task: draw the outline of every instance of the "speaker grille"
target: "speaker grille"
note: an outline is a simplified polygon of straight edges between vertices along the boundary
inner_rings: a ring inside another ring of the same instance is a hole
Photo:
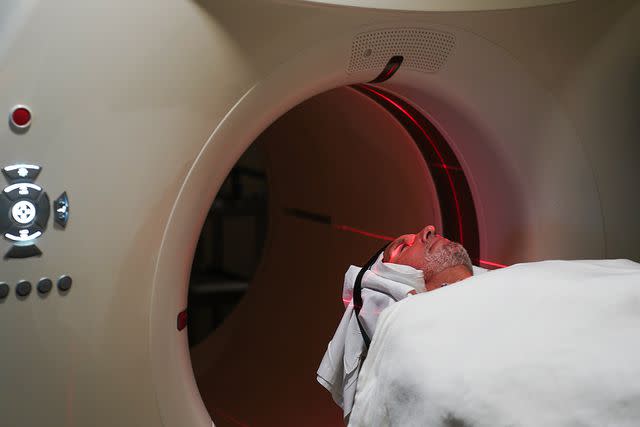
[[[354,38],[351,56],[347,72],[351,73],[371,69],[382,69],[392,56],[401,55],[404,59],[402,67],[429,73],[437,72],[445,62],[455,45],[455,38],[453,34],[435,30],[415,28],[400,28],[373,31],[359,34]]]

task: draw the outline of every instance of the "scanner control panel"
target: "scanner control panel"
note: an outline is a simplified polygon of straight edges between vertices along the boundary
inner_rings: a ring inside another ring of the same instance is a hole
[[[6,254],[4,258],[26,258],[43,254],[36,245],[36,241],[46,230],[51,211],[50,199],[46,192],[34,182],[42,170],[40,166],[28,164],[16,164],[3,167],[2,171],[8,182],[0,194],[0,232],[5,239],[11,242],[12,246]],[[64,228],[68,220],[69,210],[69,202],[66,192],[53,202],[54,220],[59,226]]]

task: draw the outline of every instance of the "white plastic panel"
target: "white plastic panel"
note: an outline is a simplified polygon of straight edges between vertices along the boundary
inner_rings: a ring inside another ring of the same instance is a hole
[[[334,5],[341,6],[390,10],[434,12],[435,11],[455,11],[460,12],[522,8],[553,5],[553,4],[570,2],[575,0],[485,0],[481,2],[476,0],[299,0],[302,2]]]

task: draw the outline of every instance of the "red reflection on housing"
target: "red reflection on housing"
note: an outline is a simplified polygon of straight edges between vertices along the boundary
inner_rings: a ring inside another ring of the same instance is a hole
[[[213,408],[212,412],[216,413],[222,417],[241,427],[250,427],[249,425],[239,420],[230,414],[223,410],[219,408]]]
[[[392,105],[399,111],[408,118],[425,137],[434,150],[440,161],[446,174],[453,197],[456,210],[456,214],[458,218],[458,224],[460,244],[464,245],[464,240],[462,222],[462,215],[460,205],[454,183],[453,179],[450,173],[450,168],[446,167],[446,163],[440,151],[428,133],[420,124],[406,109],[383,93],[375,90],[368,86],[360,86],[364,89],[379,96]]]

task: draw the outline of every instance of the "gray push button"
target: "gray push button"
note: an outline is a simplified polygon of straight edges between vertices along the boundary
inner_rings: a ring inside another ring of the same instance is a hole
[[[37,289],[40,294],[45,294],[51,291],[53,285],[51,279],[47,278],[41,278],[37,285]]]
[[[16,286],[16,294],[20,297],[25,297],[29,295],[31,293],[32,287],[30,282],[24,280],[19,282]]]
[[[59,290],[62,291],[67,291],[71,288],[72,284],[72,278],[66,275],[62,275],[58,280],[57,285]]]
[[[0,299],[4,299],[9,295],[10,289],[8,284],[4,283],[0,283]]]

